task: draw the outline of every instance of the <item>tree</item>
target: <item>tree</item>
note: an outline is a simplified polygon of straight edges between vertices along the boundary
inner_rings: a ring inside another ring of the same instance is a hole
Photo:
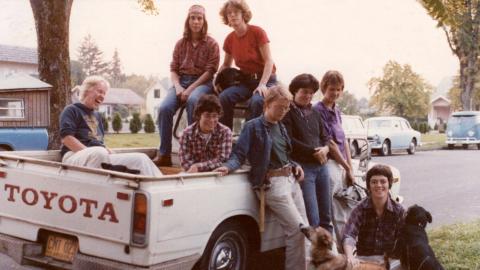
[[[108,120],[105,114],[106,113],[101,113],[101,115],[103,126],[105,132],[108,132],[109,126]]]
[[[125,80],[125,74],[123,74],[122,69],[121,62],[118,51],[119,50],[115,49],[114,54],[112,58],[112,60],[109,64],[108,72],[108,76],[112,87],[119,87]]]
[[[37,36],[38,64],[39,75],[40,79],[52,85],[52,90],[50,94],[50,124],[48,128],[49,140],[48,149],[60,149],[59,116],[63,109],[70,101],[70,88],[71,90],[70,75],[69,40],[69,22],[73,0],[29,0],[34,18]],[[154,0],[137,0],[145,12],[152,14],[158,14]]]
[[[480,0],[419,0],[430,16],[438,22],[438,27],[442,28],[446,35],[448,44],[452,52],[456,55],[459,60],[460,68],[460,74],[459,78],[461,93],[461,101],[463,110],[471,110],[472,104],[472,98],[476,82],[475,77],[479,69],[479,64],[478,59],[480,48],[480,38],[479,34],[480,24]]]
[[[112,129],[118,134],[121,129],[122,131],[122,128],[123,126],[121,117],[119,113],[115,113],[112,122]]]
[[[451,102],[451,108],[454,110],[461,110],[462,108],[461,93],[462,91],[460,87],[460,76],[455,76],[452,87],[447,94],[447,95]],[[480,105],[480,85],[476,84],[473,92],[472,99],[472,109]],[[476,82],[480,80],[480,74],[477,74],[476,78]]]
[[[342,113],[349,115],[355,115],[359,113],[359,109],[358,102],[354,95],[350,93],[347,91],[345,91],[337,103]]]
[[[146,114],[144,121],[144,131],[147,133],[154,133],[155,131],[155,124],[151,115],[152,114]]]
[[[394,61],[390,61],[383,67],[383,77],[373,77],[368,83],[369,89],[374,91],[372,98],[371,96],[370,104],[378,109],[379,112],[402,116],[410,120],[427,117],[429,107],[430,95],[432,87],[419,75],[412,71],[411,67],[407,64],[402,66]]]
[[[78,50],[78,60],[82,65],[82,69],[86,76],[95,75],[105,75],[108,71],[108,64],[103,59],[103,52],[99,48],[89,33],[83,40]]]
[[[140,114],[138,113],[133,113],[133,117],[131,121],[130,120],[129,128],[131,132],[132,133],[136,134],[137,133],[142,129],[142,123],[140,118]]]
[[[70,61],[71,65],[70,66],[71,70],[70,74],[71,82],[73,86],[77,85],[81,85],[86,76],[82,69],[82,64],[78,61],[72,60]]]
[[[70,100],[70,91],[71,87],[70,76],[69,41],[69,21],[71,10],[73,0],[55,1],[57,0],[30,0],[30,3],[34,17],[37,36],[38,64],[39,75],[40,79],[52,85],[52,90],[50,94],[50,124],[48,128],[49,140],[48,149],[60,149],[59,117],[61,112]]]
[[[149,79],[142,75],[131,74],[131,75],[126,76],[126,78],[124,82],[119,86],[122,88],[127,88],[132,90],[142,97],[144,97],[146,93],[144,93],[147,88],[152,86],[156,81],[156,78],[152,77],[152,75]]]

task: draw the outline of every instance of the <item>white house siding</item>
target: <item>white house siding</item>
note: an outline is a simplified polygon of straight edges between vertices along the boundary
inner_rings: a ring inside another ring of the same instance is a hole
[[[0,76],[5,76],[10,75],[16,73],[22,73],[30,75],[38,75],[38,67],[36,64],[20,63],[19,63],[0,61]]]

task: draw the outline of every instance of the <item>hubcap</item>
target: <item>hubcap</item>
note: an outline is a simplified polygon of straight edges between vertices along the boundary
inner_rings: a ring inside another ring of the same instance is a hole
[[[384,155],[388,155],[388,144],[386,143],[384,143],[382,148]]]
[[[241,261],[243,256],[244,256],[240,242],[243,241],[234,233],[230,233],[220,238],[213,250],[209,269],[214,270],[239,270],[241,266]]]

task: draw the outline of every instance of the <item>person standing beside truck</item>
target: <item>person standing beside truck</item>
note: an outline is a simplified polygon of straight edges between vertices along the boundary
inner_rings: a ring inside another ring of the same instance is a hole
[[[324,130],[323,121],[318,111],[312,109],[311,101],[314,95],[319,89],[319,82],[312,74],[301,74],[294,77],[289,86],[289,90],[293,97],[293,101],[290,105],[290,110],[282,120],[292,141],[293,150],[292,155],[293,160],[302,166],[305,175],[304,180],[300,183],[302,190],[308,219],[311,226],[316,227],[320,226],[333,234],[333,228],[331,224],[331,207],[330,178],[326,164],[329,150],[328,144],[329,138]]]
[[[264,97],[268,91],[268,87],[273,86],[276,82],[276,68],[273,61],[269,45],[269,40],[265,31],[260,27],[248,24],[252,17],[252,13],[247,3],[243,0],[229,0],[223,6],[220,11],[223,23],[233,28],[234,31],[227,36],[224,42],[223,48],[225,55],[223,64],[220,68],[220,70],[231,67],[234,59],[236,66],[238,66],[243,74],[244,80],[238,85],[232,86],[225,89],[221,92],[219,96],[224,112],[220,122],[232,129],[233,125],[234,109],[235,104],[250,99],[248,120],[252,119],[261,115],[263,108]]]
[[[299,165],[292,161],[290,156],[292,149],[290,139],[286,130],[281,121],[288,111],[291,98],[291,94],[281,86],[274,86],[268,90],[265,98],[263,115],[247,122],[242,130],[233,152],[227,162],[221,167],[215,170],[225,175],[241,167],[245,160],[249,161],[251,168],[248,177],[254,190],[261,201],[264,193],[266,206],[270,208],[283,229],[286,239],[285,270],[306,270],[306,262],[305,237],[300,228],[308,226],[302,192],[298,182],[303,180],[303,170]]]
[[[158,122],[160,137],[160,146],[157,154],[153,161],[157,166],[171,166],[172,136],[173,122],[173,118],[178,108],[185,104],[187,112],[187,116],[188,124],[191,125],[194,120],[193,114],[194,108],[199,98],[205,94],[213,93],[212,77],[216,72],[218,68],[220,59],[218,43],[213,38],[208,35],[208,25],[205,14],[205,8],[200,5],[194,5],[189,8],[184,27],[183,38],[176,43],[173,54],[173,58],[170,65],[171,79],[173,86],[168,91],[167,95],[160,106],[158,114]]]
[[[184,130],[179,142],[180,146],[179,155],[181,165],[186,172],[190,173],[210,171],[219,167],[227,160],[230,155],[232,148],[232,131],[227,127],[219,123],[219,119],[222,114],[222,108],[218,99],[215,95],[204,95],[199,100],[195,107],[194,112],[195,122]]]
[[[337,71],[330,70],[325,73],[321,81],[320,86],[323,95],[323,99],[314,106],[314,109],[320,112],[327,135],[330,139],[329,144],[329,159],[326,165],[329,170],[332,199],[332,216],[336,240],[340,241],[341,237],[341,233],[344,226],[352,209],[349,206],[334,198],[334,194],[346,187],[354,184],[354,179],[349,147],[342,126],[341,112],[336,103],[343,91],[344,87],[344,80],[342,74]]]
[[[142,175],[158,176],[163,175],[148,156],[142,153],[126,153],[116,154],[106,147],[104,143],[104,132],[102,119],[98,111],[98,107],[102,104],[109,88],[109,83],[102,76],[89,76],[83,82],[80,88],[79,98],[80,102],[66,106],[60,117],[60,133],[62,140],[61,154],[63,163],[79,166],[83,166],[97,168],[101,168],[101,163],[111,163],[120,165],[124,165],[131,169],[138,169]]]

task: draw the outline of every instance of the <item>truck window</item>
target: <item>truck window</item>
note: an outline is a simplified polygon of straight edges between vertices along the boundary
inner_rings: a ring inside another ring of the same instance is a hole
[[[23,99],[1,98],[0,99],[0,119],[15,118],[23,119],[25,114],[24,109],[24,103]]]

